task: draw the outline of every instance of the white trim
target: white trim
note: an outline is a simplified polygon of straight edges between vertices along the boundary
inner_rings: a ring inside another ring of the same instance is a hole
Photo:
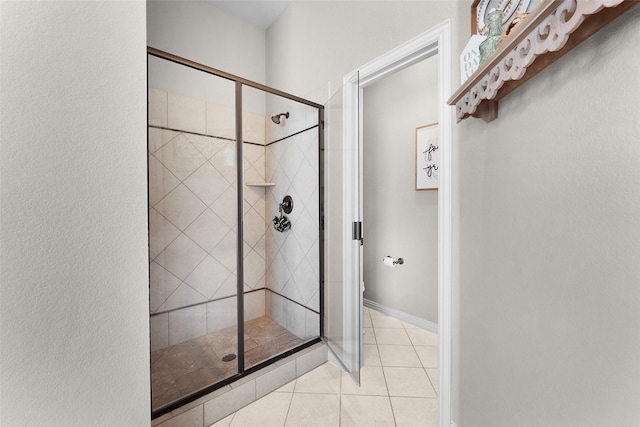
[[[437,334],[439,333],[438,324],[421,318],[404,312],[390,307],[385,306],[369,299],[363,298],[363,304],[364,306],[381,312],[402,321]]]
[[[451,92],[451,24],[449,19],[437,26],[361,67],[356,71],[347,75],[344,80],[345,88],[344,118],[345,134],[345,156],[351,156],[360,143],[353,135],[357,135],[359,89],[384,76],[434,55],[438,53],[439,73],[438,98],[438,115],[441,156],[441,166],[438,196],[438,294],[439,358],[439,427],[451,427],[451,360],[452,330],[451,326],[452,214],[452,185],[451,181],[452,153],[451,141],[452,127],[452,111],[446,104],[447,98]],[[345,199],[345,224],[350,224],[357,216],[350,216],[353,200]],[[359,78],[354,82],[353,75],[359,72]],[[353,311],[353,307],[345,306],[345,315],[349,308]],[[345,180],[355,175],[345,174]],[[355,185],[354,181],[346,187]],[[346,191],[344,196],[349,197]]]
[[[352,239],[352,223],[360,220],[358,189],[354,184],[358,182],[359,176],[358,158],[359,154],[357,141],[359,128],[345,125],[343,129],[343,253],[344,258],[343,277],[343,299],[344,303],[343,326],[343,357],[342,362],[359,384],[359,372],[362,361],[362,340],[361,336],[362,324],[362,317],[361,310],[357,313],[347,307],[360,307],[362,303],[362,294],[360,284],[360,242]],[[345,77],[345,85],[343,95],[344,115],[345,122],[358,122],[358,70]]]

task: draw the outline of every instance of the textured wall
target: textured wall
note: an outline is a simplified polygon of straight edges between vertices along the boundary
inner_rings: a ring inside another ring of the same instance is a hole
[[[0,426],[146,426],[150,422],[146,173],[146,115],[145,2],[5,2],[0,3],[0,106],[2,151],[0,196],[2,225],[0,263],[0,340],[2,344],[0,370]]]
[[[472,118],[455,127],[456,175],[459,187],[455,196],[460,220],[455,232],[460,254],[454,265],[458,279],[458,344],[454,349],[460,360],[454,371],[459,398],[455,420],[462,427],[541,426],[640,426],[640,310],[640,262],[640,171],[640,137],[638,95],[640,91],[638,44],[640,40],[640,9],[635,7],[501,101],[498,119],[488,124]]]

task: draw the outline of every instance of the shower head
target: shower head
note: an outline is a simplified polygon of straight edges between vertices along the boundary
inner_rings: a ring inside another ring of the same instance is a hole
[[[280,118],[281,116],[285,116],[285,118],[289,118],[289,112],[285,112],[287,113],[282,113],[275,115],[271,117],[272,122],[276,124],[280,124]]]

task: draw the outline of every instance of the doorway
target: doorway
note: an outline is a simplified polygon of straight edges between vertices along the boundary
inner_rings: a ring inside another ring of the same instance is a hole
[[[437,54],[438,62],[438,138],[440,146],[440,179],[437,200],[438,208],[438,320],[440,369],[439,374],[439,426],[451,427],[451,246],[452,241],[451,226],[451,147],[452,113],[445,100],[451,91],[451,55],[450,22],[448,20],[361,67],[344,77],[344,142],[343,158],[344,194],[343,224],[358,224],[361,220],[362,171],[360,159],[362,159],[362,100],[364,88],[380,79]],[[358,318],[358,322],[352,322],[359,328],[362,323],[361,286],[361,250],[344,251],[343,277],[348,278],[342,283],[344,296],[358,292],[361,298],[351,298],[359,304],[344,305],[344,318]],[[362,340],[360,334],[354,333],[356,342],[353,347],[360,349],[356,354],[345,353],[345,366],[360,367],[362,358]],[[357,237],[355,231],[344,226],[343,242]],[[354,289],[354,277],[358,286]],[[349,327],[344,321],[344,329]]]

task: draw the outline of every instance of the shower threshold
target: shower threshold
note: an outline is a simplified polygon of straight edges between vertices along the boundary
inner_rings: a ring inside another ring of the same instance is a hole
[[[152,411],[155,412],[175,403],[196,392],[238,374],[237,335],[237,327],[233,326],[228,328],[168,347],[151,352],[151,371]],[[244,323],[245,369],[249,369],[272,357],[298,346],[305,342],[268,317],[263,316]]]

